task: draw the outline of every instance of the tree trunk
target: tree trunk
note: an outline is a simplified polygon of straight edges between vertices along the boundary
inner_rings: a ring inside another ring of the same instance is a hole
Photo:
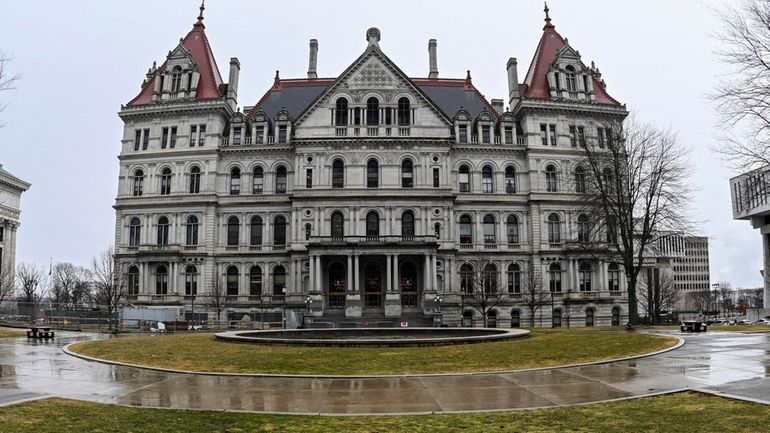
[[[638,308],[637,301],[636,288],[637,278],[632,274],[627,274],[628,288],[627,287],[628,295],[628,310],[629,322],[633,325],[638,325]]]

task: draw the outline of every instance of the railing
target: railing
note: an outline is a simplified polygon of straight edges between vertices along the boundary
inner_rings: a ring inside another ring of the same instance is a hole
[[[770,166],[769,166],[741,175],[730,180],[734,219],[743,219],[754,216],[770,215]]]
[[[525,145],[525,137],[521,136],[517,136],[516,141],[517,145]]]
[[[309,242],[317,244],[341,243],[354,244],[386,244],[391,243],[396,244],[415,244],[436,243],[437,239],[435,235],[419,236],[382,235],[366,235],[364,236],[311,236]]]
[[[494,138],[494,144],[502,144],[502,137],[498,135],[495,135]]]
[[[410,136],[410,128],[408,127],[399,127],[399,136],[403,137],[407,137]]]
[[[339,127],[335,128],[335,135],[338,137],[343,137],[347,136],[347,128],[345,127]]]

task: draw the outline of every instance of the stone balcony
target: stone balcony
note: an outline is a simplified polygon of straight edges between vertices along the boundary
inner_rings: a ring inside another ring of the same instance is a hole
[[[733,219],[739,219],[748,220],[754,217],[765,217],[770,216],[770,165],[744,174],[730,179],[733,215]]]
[[[349,246],[353,245],[372,246],[384,246],[388,245],[411,246],[434,246],[438,244],[437,239],[434,235],[422,236],[379,235],[367,236],[311,236],[309,242],[309,246]]]

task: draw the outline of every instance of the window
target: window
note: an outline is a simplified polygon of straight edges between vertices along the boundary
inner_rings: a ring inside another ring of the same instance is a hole
[[[134,151],[139,151],[141,143],[141,135],[142,131],[140,129],[136,129],[135,132]]]
[[[198,245],[198,236],[199,222],[197,216],[189,216],[186,221],[186,245],[190,246],[194,246]]]
[[[278,127],[278,142],[279,144],[283,144],[287,143],[287,126],[283,125]]]
[[[505,126],[507,127],[504,127],[504,135],[505,143],[508,144],[513,144],[513,127],[509,126]]]
[[[511,311],[511,328],[519,328],[521,325],[521,314],[520,310],[516,309]]]
[[[577,220],[578,242],[582,243],[586,243],[590,242],[590,232],[591,228],[588,216],[584,214],[578,216]]]
[[[483,125],[481,129],[482,131],[482,143],[487,144],[491,143],[491,133],[490,126],[488,125]]]
[[[549,127],[549,137],[550,143],[553,147],[557,145],[556,126],[555,124],[550,124]]]
[[[467,294],[473,292],[473,284],[474,272],[473,267],[469,264],[463,264],[460,269],[460,275],[461,293]]]
[[[459,125],[458,128],[458,142],[461,143],[468,143],[468,136],[467,125]]]
[[[193,296],[197,295],[197,289],[198,277],[197,268],[192,265],[185,267],[185,296]]]
[[[306,188],[308,189],[312,189],[313,183],[313,171],[311,168],[307,168],[309,169],[306,169]]]
[[[540,133],[542,145],[546,146],[549,145],[556,146],[557,142],[556,131],[556,124],[540,124]]]
[[[615,306],[612,310],[611,314],[611,326],[619,326],[620,324],[620,308]]]
[[[189,186],[189,194],[196,194],[200,192],[201,175],[201,171],[199,167],[195,166],[190,169]]]
[[[240,145],[242,142],[241,137],[242,139],[242,128],[240,127],[233,127],[233,139],[232,144],[235,145]]]
[[[585,129],[583,126],[578,126],[577,131],[578,129],[578,143],[581,147],[585,147],[586,146],[586,142]]]
[[[614,190],[614,179],[613,172],[611,168],[608,167],[603,170],[602,175],[602,180],[604,184],[604,190],[611,194]]]
[[[507,237],[507,242],[512,245],[519,244],[519,223],[517,215],[512,214],[507,217],[506,225]]]
[[[131,296],[134,295],[138,295],[139,291],[140,277],[139,270],[136,266],[132,266],[128,268],[127,279],[127,294]]]
[[[586,309],[586,314],[585,323],[586,327],[592,327],[594,326],[595,318],[595,312],[593,308],[590,308]]]
[[[379,237],[379,215],[374,211],[370,211],[366,217],[366,237]]]
[[[182,74],[181,67],[177,66],[175,67],[174,67],[172,72],[171,91],[173,93],[175,93],[179,91],[181,86],[181,80]]]
[[[135,132],[134,151],[140,151],[140,145],[142,150],[147,150],[149,143],[149,137],[150,129],[136,129]]]
[[[555,292],[557,293],[562,291],[561,282],[562,266],[558,263],[552,263],[549,267],[549,289],[551,293]]]
[[[204,146],[206,139],[206,124],[200,124],[198,130],[199,130],[198,141],[198,145],[200,146]]]
[[[555,328],[560,328],[562,325],[562,313],[561,309],[555,309],[554,311],[553,309],[552,323],[552,327]]]
[[[411,110],[410,109],[410,102],[408,98],[403,97],[398,100],[398,107],[397,120],[399,126],[406,126],[410,125]]]
[[[286,272],[284,266],[279,265],[274,268],[273,275],[273,296],[284,296],[286,289]]]
[[[262,126],[257,126],[256,129],[255,136],[255,140],[254,142],[258,144],[263,144],[264,142],[264,134],[265,128]]]
[[[250,270],[249,275],[249,292],[250,296],[262,296],[262,284],[263,284],[261,267],[257,266],[253,266]]]
[[[236,216],[231,216],[227,222],[227,246],[239,246],[239,237],[240,227],[239,220]]]
[[[230,175],[230,195],[240,195],[241,177],[241,173],[240,169],[236,167],[231,170]]]
[[[617,263],[613,263],[608,266],[608,279],[609,291],[614,292],[620,292],[620,276],[619,267]]]
[[[409,211],[405,211],[402,215],[401,226],[401,235],[404,240],[410,240],[414,238],[415,234],[414,216],[413,212]]]
[[[340,98],[336,99],[335,120],[335,126],[346,126],[348,123],[348,102],[346,98]]]
[[[261,216],[255,216],[251,218],[250,225],[250,246],[257,246],[262,245],[263,222]]]
[[[570,65],[565,68],[566,70],[566,83],[567,91],[572,92],[577,92],[577,85],[576,74],[575,70],[573,66]]]
[[[143,190],[144,174],[142,170],[135,170],[133,178],[133,196],[142,196]]]
[[[488,214],[484,216],[483,220],[483,224],[484,244],[495,244],[496,242],[495,228],[496,228],[495,220],[493,216]]]
[[[140,245],[141,233],[141,222],[139,218],[134,217],[130,220],[129,225],[129,247],[137,247]],[[0,234],[2,234],[2,230],[0,227]]]
[[[385,117],[385,124],[390,126],[393,122],[393,109],[391,108],[386,108],[384,109]]]
[[[489,263],[484,266],[483,272],[483,287],[484,293],[498,293],[497,280],[497,268],[493,263]]]
[[[252,190],[253,194],[262,194],[264,187],[264,171],[262,167],[255,167],[253,173],[253,180],[252,178],[253,189]]]
[[[493,182],[493,172],[491,166],[484,166],[482,169],[482,193],[494,193]]]
[[[460,235],[460,244],[473,244],[473,238],[472,231],[473,233],[472,222],[472,218],[468,215],[461,216],[459,221]]]
[[[190,132],[189,143],[190,147],[194,147],[196,144],[197,129],[197,125],[191,125],[190,128]]]
[[[161,265],[156,268],[156,295],[166,295],[168,292],[168,271],[166,267]]]
[[[148,148],[149,143],[150,129],[144,129],[143,131],[142,150],[147,150]]]
[[[605,131],[607,131],[603,128],[597,128],[597,139],[599,148],[603,148],[605,147],[606,139]]]
[[[578,193],[586,193],[586,180],[585,169],[579,166],[575,170],[575,191]]]
[[[344,236],[344,217],[341,212],[337,211],[331,215],[331,235],[334,240],[341,240]]]
[[[606,223],[607,237],[607,242],[612,244],[613,243],[617,243],[617,228],[615,222],[614,217],[610,217]]]
[[[233,266],[229,266],[226,271],[226,292],[227,296],[238,296],[239,292],[239,273],[237,267]]]
[[[310,223],[306,223],[305,226],[305,240],[308,241],[309,241],[312,233],[312,226]]]
[[[515,263],[508,266],[508,275],[507,277],[508,281],[508,294],[521,294],[521,267]]]
[[[286,245],[286,228],[287,224],[284,216],[279,215],[275,218],[273,227],[274,231],[274,245]]]
[[[344,161],[338,159],[333,162],[332,169],[332,188],[344,188]]]
[[[575,125],[570,125],[569,127],[570,143],[572,147],[576,147],[578,142],[577,131],[577,129]]]
[[[366,124],[370,126],[374,126],[379,125],[379,103],[378,99],[374,97],[370,97],[367,101],[366,116]]]
[[[542,144],[542,145],[546,146],[549,144],[548,135],[547,124],[540,124],[540,136]]]
[[[552,244],[556,244],[561,242],[560,229],[560,219],[557,213],[553,213],[548,216],[548,241]]]
[[[462,165],[459,169],[458,180],[459,188],[459,192],[463,193],[464,192],[470,192],[470,168],[466,165]]]
[[[437,239],[440,239],[441,237],[441,223],[437,222],[435,222],[434,225],[434,234]]]
[[[407,188],[413,188],[413,162],[409,159],[405,159],[402,163],[401,171],[402,187]]]
[[[433,174],[433,187],[435,188],[439,188],[440,186],[440,169],[438,168],[433,168],[432,172]]]
[[[361,123],[361,108],[357,107],[353,109],[354,117],[354,124],[356,125],[360,125]]]
[[[163,127],[162,130],[162,137],[161,148],[165,149],[166,147],[173,148],[175,147],[177,135],[177,127]]]
[[[169,241],[169,221],[167,217],[163,216],[158,219],[157,226],[157,245],[168,245]]]
[[[164,168],[161,173],[160,186],[160,195],[169,195],[171,191],[171,186],[172,176],[170,168]]]
[[[516,192],[516,176],[515,169],[511,166],[507,166],[505,172],[505,193],[512,194]]]
[[[379,179],[378,162],[374,159],[370,159],[367,163],[367,188],[378,188]]]
[[[276,171],[276,179],[275,190],[276,194],[285,194],[287,191],[287,172],[285,167],[281,166]]]
[[[546,184],[546,192],[557,192],[558,188],[557,187],[557,173],[556,169],[554,165],[548,165],[545,170]]]
[[[581,263],[579,266],[579,290],[582,292],[590,292],[592,288],[591,285],[591,278],[592,270],[590,265],[586,263]]]

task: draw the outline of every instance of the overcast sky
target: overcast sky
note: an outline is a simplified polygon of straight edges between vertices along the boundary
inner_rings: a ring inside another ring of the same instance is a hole
[[[7,170],[33,184],[22,200],[22,226],[19,233],[17,261],[47,265],[49,258],[86,265],[92,256],[113,243],[114,213],[122,123],[116,114],[121,105],[133,98],[153,61],[161,62],[192,27],[198,12],[198,0],[66,1],[24,0],[4,4],[0,48],[16,56],[10,68],[24,75],[17,90],[0,95],[9,105],[0,117],[7,125],[0,129],[0,161]],[[240,58],[239,106],[253,105],[270,86],[276,68],[285,79],[306,76],[309,38],[319,39],[319,77],[335,77],[365,50],[365,30],[374,25],[382,31],[381,49],[411,77],[426,77],[428,72],[427,40],[438,39],[438,64],[441,77],[462,78],[470,68],[474,83],[487,98],[507,99],[506,63],[509,57],[519,58],[519,77],[523,80],[543,29],[542,1],[483,0],[474,2],[397,0],[376,3],[357,1],[209,1],[205,14],[206,31],[225,80],[230,56]],[[714,60],[715,41],[707,35],[720,25],[707,7],[728,2],[709,0],[583,1],[551,0],[549,5],[555,27],[581,53],[585,64],[595,59],[612,96],[624,102],[638,117],[678,131],[680,139],[692,149],[693,181],[698,187],[692,217],[703,221],[699,231],[710,238],[711,282],[730,281],[734,286],[760,287],[761,237],[744,221],[732,221],[728,179],[733,175],[709,149],[717,132],[715,111],[706,96],[725,67]]]

